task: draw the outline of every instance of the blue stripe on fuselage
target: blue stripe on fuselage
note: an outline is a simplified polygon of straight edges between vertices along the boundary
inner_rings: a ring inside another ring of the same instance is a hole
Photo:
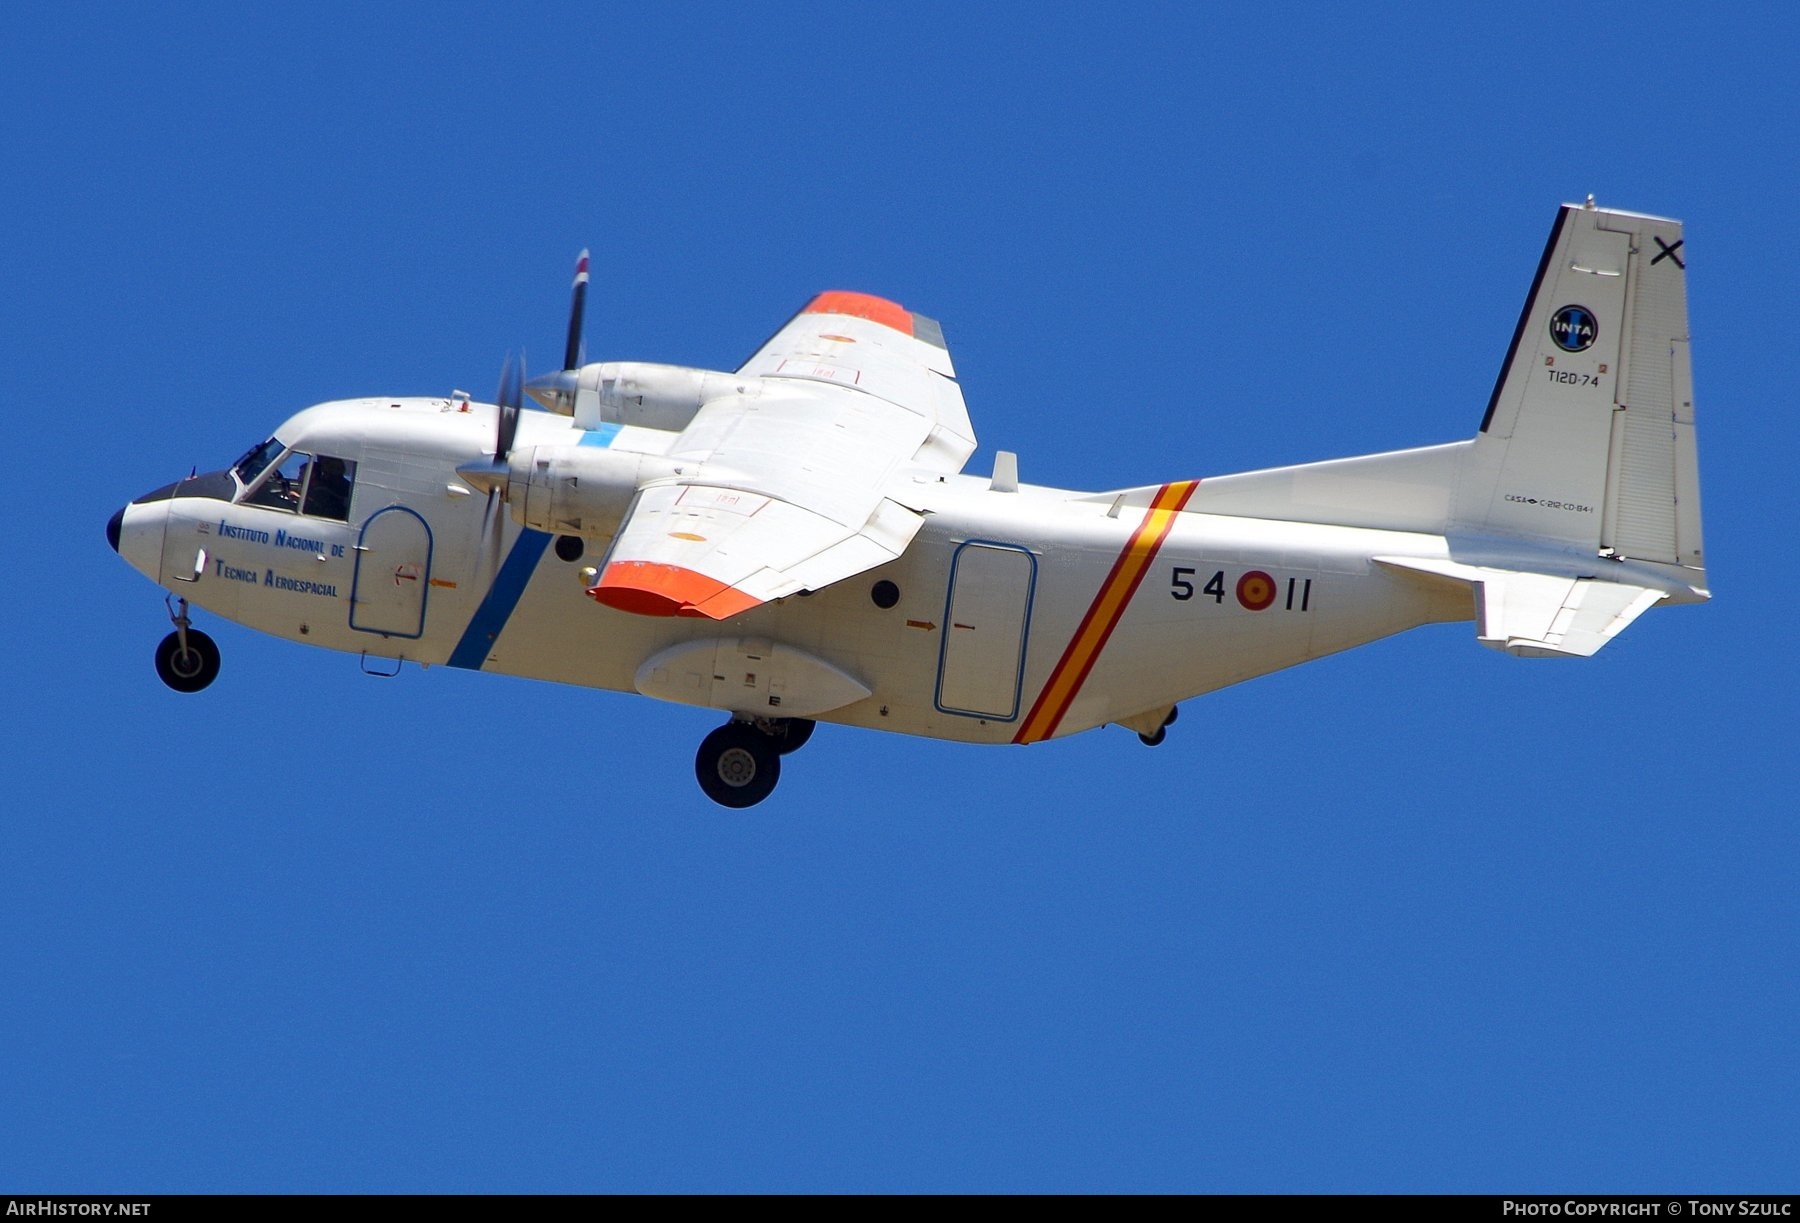
[[[481,669],[518,603],[552,537],[547,533],[527,528],[522,531],[449,659],[446,665],[468,669]],[[578,445],[609,447],[619,434],[621,426],[615,423],[606,423],[585,433]]]
[[[519,601],[552,537],[547,533],[524,528],[518,538],[448,661],[449,666],[480,670]]]

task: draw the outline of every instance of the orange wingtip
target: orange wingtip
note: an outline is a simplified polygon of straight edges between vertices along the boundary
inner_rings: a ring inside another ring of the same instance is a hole
[[[897,303],[871,295],[847,291],[830,291],[819,294],[801,313],[818,313],[846,315],[866,319],[892,328],[910,336],[914,334],[913,315]]]
[[[601,604],[633,614],[664,617],[671,616],[706,617],[721,621],[758,605],[763,601],[734,587],[686,568],[659,563],[627,561],[610,564],[588,594]]]

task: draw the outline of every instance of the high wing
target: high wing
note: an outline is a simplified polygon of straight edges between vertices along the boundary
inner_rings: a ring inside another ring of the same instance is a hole
[[[938,324],[887,300],[856,293],[828,292],[814,299],[745,363],[743,392],[704,404],[667,454],[683,474],[642,487],[628,511],[590,595],[607,606],[645,615],[692,615],[724,619],[774,598],[822,587],[899,557],[918,530],[923,518],[884,494],[894,470],[910,464],[953,474],[976,448],[964,401]]]

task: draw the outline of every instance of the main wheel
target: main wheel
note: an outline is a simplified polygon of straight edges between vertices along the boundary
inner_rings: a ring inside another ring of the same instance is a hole
[[[155,652],[155,666],[158,675],[167,686],[179,692],[189,693],[199,691],[211,684],[218,674],[221,660],[219,650],[210,637],[204,633],[190,628],[186,632],[187,648],[183,650],[180,633],[172,632],[161,641]]]
[[[749,725],[733,722],[712,731],[702,742],[696,756],[696,777],[704,793],[715,802],[730,808],[745,808],[760,802],[772,792],[779,780],[780,758],[774,738]]]
[[[771,731],[769,736],[773,742],[779,755],[785,756],[798,750],[808,742],[816,727],[816,723],[812,719],[792,718],[781,720],[779,730]]]
[[[1139,737],[1144,746],[1153,747],[1161,745],[1167,737],[1167,723],[1162,727],[1158,728],[1154,733],[1146,735],[1140,733]]]

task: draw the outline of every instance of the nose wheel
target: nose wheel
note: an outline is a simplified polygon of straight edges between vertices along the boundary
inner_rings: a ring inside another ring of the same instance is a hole
[[[191,627],[186,600],[181,599],[178,610],[171,608],[170,617],[176,628],[158,644],[154,657],[157,674],[166,685],[175,691],[187,693],[200,691],[212,683],[219,673],[221,660],[219,648],[207,634]]]

